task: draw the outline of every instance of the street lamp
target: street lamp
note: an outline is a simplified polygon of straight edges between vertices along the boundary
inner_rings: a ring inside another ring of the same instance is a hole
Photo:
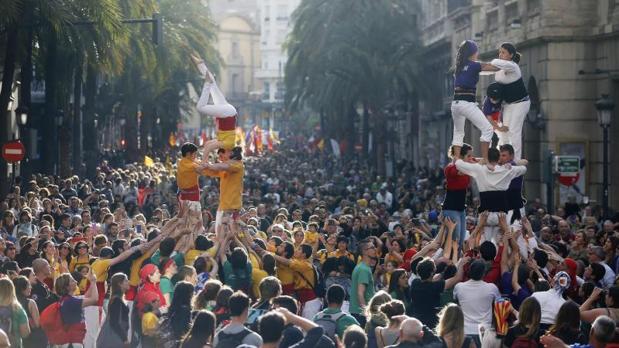
[[[20,126],[24,126],[27,124],[28,118],[28,109],[26,106],[20,105],[15,111],[15,112],[18,116],[18,122]]]
[[[597,100],[595,104],[597,111],[598,122],[603,130],[603,218],[608,218],[608,166],[608,130],[611,124],[612,114],[615,104],[610,98],[608,94],[603,94],[601,98]]]

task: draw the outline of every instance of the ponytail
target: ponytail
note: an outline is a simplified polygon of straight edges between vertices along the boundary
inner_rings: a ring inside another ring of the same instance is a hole
[[[459,74],[462,70],[467,59],[478,51],[477,45],[474,41],[470,40],[465,40],[459,45],[456,57],[456,61],[453,70],[455,74]]]
[[[517,51],[516,46],[509,42],[504,42],[500,47],[508,51],[512,56],[512,61],[513,61],[517,64],[519,63],[522,57],[521,53]]]

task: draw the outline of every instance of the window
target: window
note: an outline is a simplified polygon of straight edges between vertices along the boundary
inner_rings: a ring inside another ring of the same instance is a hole
[[[237,41],[233,41],[231,44],[231,54],[232,58],[238,58],[240,55],[239,48],[239,44]]]
[[[517,1],[513,1],[509,3],[506,3],[505,8],[505,21],[507,25],[511,24],[514,20],[519,19],[519,12],[518,3]]]
[[[541,0],[527,0],[527,7],[529,15],[533,15],[538,14],[541,10]]]
[[[277,7],[277,20],[288,20],[288,8],[286,4],[282,4]]]
[[[496,8],[492,10],[487,12],[486,16],[487,28],[489,30],[494,30],[498,28],[498,9]]]
[[[237,91],[238,83],[238,77],[239,77],[237,73],[233,73],[231,77],[231,90],[233,94],[236,94],[241,91]]]

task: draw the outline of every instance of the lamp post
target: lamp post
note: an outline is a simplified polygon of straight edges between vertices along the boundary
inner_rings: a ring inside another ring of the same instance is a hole
[[[608,132],[611,124],[612,114],[615,106],[614,102],[610,98],[608,94],[604,94],[596,101],[595,105],[597,110],[598,124],[603,128],[603,218],[609,217],[608,206],[608,141],[609,143]]]

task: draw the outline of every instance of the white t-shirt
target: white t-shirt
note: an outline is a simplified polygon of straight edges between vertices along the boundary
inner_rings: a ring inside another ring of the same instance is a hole
[[[482,324],[489,327],[492,322],[492,315],[493,301],[501,296],[495,284],[485,282],[481,280],[470,280],[465,282],[456,284],[453,293],[454,299],[457,300],[464,314],[464,333],[467,335],[477,335],[479,325]]]
[[[499,59],[493,59],[490,64],[500,69],[500,70],[495,73],[495,81],[501,84],[509,84],[514,82],[521,78],[522,74],[520,68],[518,64],[512,61],[505,60]]]
[[[565,301],[559,293],[555,289],[551,289],[546,291],[540,292],[534,292],[531,296],[538,301],[541,307],[541,324],[554,324],[558,311]]]
[[[524,175],[528,169],[524,166],[512,166],[508,169],[506,166],[498,165],[494,165],[494,170],[490,170],[486,165],[482,165],[475,163],[469,163],[459,159],[455,163],[457,169],[461,172],[474,178],[480,192],[493,191],[506,191],[514,178]]]
[[[605,267],[605,273],[604,277],[601,282],[604,287],[604,288],[608,288],[614,284],[615,280],[615,276],[616,276],[614,272],[605,262],[598,263]]]

